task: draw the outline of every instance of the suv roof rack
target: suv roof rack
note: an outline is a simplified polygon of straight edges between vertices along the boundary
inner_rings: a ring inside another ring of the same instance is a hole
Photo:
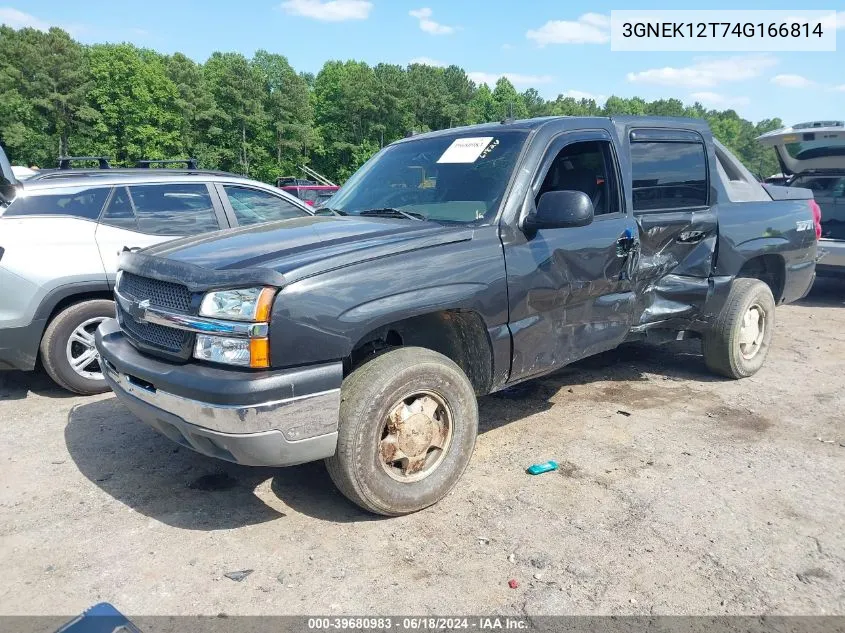
[[[154,165],[179,165],[184,164],[188,170],[198,170],[197,159],[195,158],[188,158],[186,159],[152,160],[145,159],[137,161],[136,166],[137,168],[148,169]]]
[[[110,169],[111,167],[109,162],[110,158],[105,156],[84,156],[80,157],[64,156],[59,156],[57,160],[58,160],[59,169],[63,170],[67,170],[71,169],[71,162],[91,162],[95,161],[98,163],[99,169]]]

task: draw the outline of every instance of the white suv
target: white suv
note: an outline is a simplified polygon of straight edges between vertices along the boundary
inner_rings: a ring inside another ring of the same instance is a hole
[[[227,228],[305,216],[313,213],[304,203],[274,187],[228,174],[193,170],[138,169],[70,172],[59,177],[30,181],[0,216],[0,369],[33,370],[38,358],[55,383],[75,393],[90,394],[107,391],[94,344],[94,332],[101,322],[115,313],[111,298],[119,253],[125,248],[142,248],[182,236],[188,236]]]

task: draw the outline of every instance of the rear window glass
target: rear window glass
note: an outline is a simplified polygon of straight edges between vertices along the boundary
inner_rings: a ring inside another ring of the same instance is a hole
[[[700,143],[678,142],[632,142],[631,153],[633,184],[633,206],[635,211],[652,211],[707,206],[707,165],[704,145]]]
[[[20,195],[13,201],[4,214],[5,217],[20,216],[49,215],[57,215],[81,218],[97,221],[110,189],[106,187],[73,187],[30,192],[29,194]]]
[[[834,157],[845,157],[845,144],[831,144],[831,140],[821,140],[807,141],[785,144],[784,147],[791,158],[798,160],[805,160]]]

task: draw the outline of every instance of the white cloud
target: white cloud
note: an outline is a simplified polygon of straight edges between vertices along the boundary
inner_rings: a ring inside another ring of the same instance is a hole
[[[14,29],[31,28],[42,31],[48,31],[51,25],[44,21],[32,15],[11,7],[0,7],[0,23],[8,26]]]
[[[701,92],[695,92],[690,95],[694,100],[704,105],[712,107],[736,107],[748,105],[751,100],[745,96],[733,97],[710,91],[703,91]]]
[[[512,44],[508,43],[504,43],[501,47],[502,50],[505,51],[513,50],[515,48]]]
[[[771,78],[771,83],[784,88],[806,88],[814,86],[816,83],[801,75],[793,74],[780,74]]]
[[[70,34],[77,37],[87,32],[88,28],[79,24],[69,24],[51,23],[32,15],[11,7],[0,7],[0,23],[8,26],[14,29],[31,28],[45,32],[52,27],[58,27]]]
[[[418,19],[420,28],[425,32],[434,35],[447,35],[452,34],[458,29],[455,27],[441,24],[431,19],[433,13],[430,8],[426,7],[410,11],[408,15]]]
[[[546,84],[554,81],[554,78],[548,75],[528,75],[516,73],[499,73],[477,72],[470,72],[466,74],[472,81],[479,85],[484,83],[494,87],[499,78],[504,77],[508,79],[514,86],[527,86],[529,87],[540,84]]]
[[[536,30],[529,30],[526,34],[527,38],[533,40],[541,47],[550,44],[600,44],[607,43],[610,39],[609,29],[610,21],[604,14],[588,13],[579,17],[576,21],[552,20]]]
[[[374,4],[367,0],[287,0],[280,5],[283,10],[289,14],[329,22],[338,22],[350,20],[363,20],[368,18]]]
[[[567,90],[561,93],[561,96],[575,99],[579,101],[583,99],[593,99],[597,104],[601,104],[607,101],[607,96],[605,95],[576,90]]]
[[[445,67],[449,65],[447,63],[425,56],[417,57],[410,60],[409,64],[417,64],[430,66],[437,67]]]
[[[832,89],[835,91],[841,92],[845,92],[845,84],[841,84],[843,85],[834,86]]]
[[[689,66],[683,67],[667,67],[651,69],[639,72],[631,72],[626,75],[627,81],[635,83],[649,83],[674,87],[709,88],[721,83],[745,81],[759,76],[767,69],[779,63],[776,58],[766,55],[751,55],[717,59],[707,58],[699,59]]]
[[[822,20],[822,25],[825,29],[833,27],[838,30],[841,29],[845,29],[845,11],[841,11],[831,15],[831,19],[826,20]]]

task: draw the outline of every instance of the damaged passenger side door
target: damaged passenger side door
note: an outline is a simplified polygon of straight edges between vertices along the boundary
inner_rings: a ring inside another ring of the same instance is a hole
[[[697,131],[662,129],[631,129],[628,135],[632,189],[632,206],[639,230],[640,249],[636,275],[638,325],[670,322],[674,319],[692,318],[699,313],[707,297],[718,235],[717,212],[711,205],[711,160],[705,139]]]

